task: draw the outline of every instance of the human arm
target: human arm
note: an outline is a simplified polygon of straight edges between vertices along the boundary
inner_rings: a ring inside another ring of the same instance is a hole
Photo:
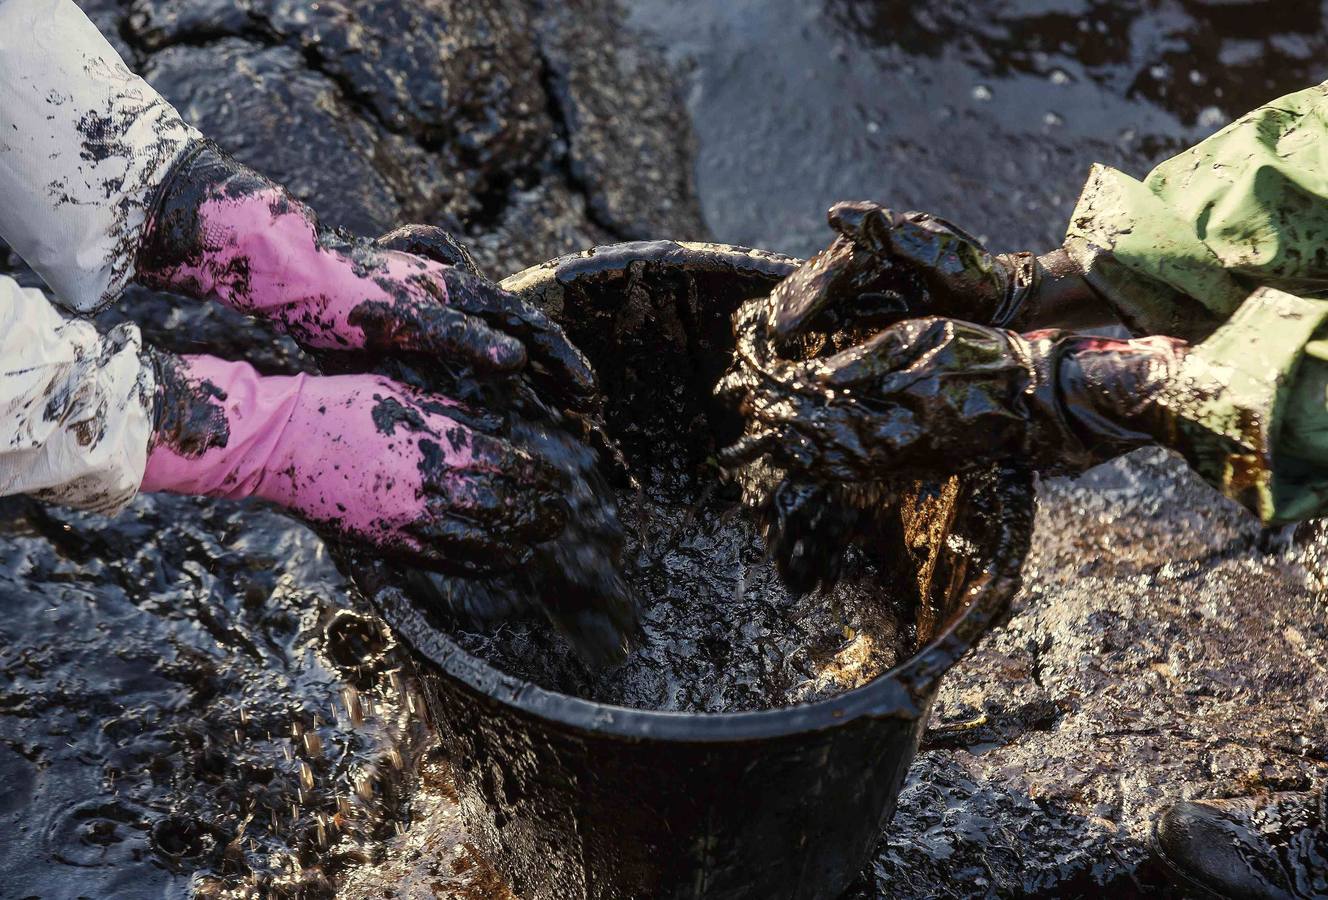
[[[90,313],[112,303],[135,276],[135,260],[153,198],[173,166],[202,136],[183,122],[172,107],[129,69],[85,15],[69,0],[0,0],[0,79],[5,96],[0,108],[0,236],[44,279],[64,306],[78,313]]]
[[[1060,332],[1019,333],[952,319],[905,319],[825,355],[801,360],[792,339],[807,339],[806,332],[772,340],[769,323],[781,321],[791,279],[778,287],[770,299],[751,304],[738,313],[738,356],[720,388],[747,415],[747,433],[726,455],[731,466],[744,467],[764,459],[751,492],[760,501],[785,490],[777,482],[835,484],[870,495],[895,477],[939,476],[997,462],[1017,462],[1052,473],[1076,472],[1145,444],[1157,443],[1179,452],[1204,478],[1269,522],[1289,519],[1287,511],[1316,497],[1286,479],[1285,461],[1278,458],[1280,394],[1297,375],[1305,347],[1328,319],[1328,305],[1264,287],[1254,292],[1227,324],[1198,344],[1166,336],[1119,340]],[[854,296],[837,298],[845,308],[829,319],[840,324],[851,321]],[[815,323],[819,309],[805,319]]]
[[[498,421],[446,398],[423,394],[374,375],[261,377],[250,366],[203,356],[178,357],[143,346],[137,327],[124,324],[102,335],[90,321],[62,316],[40,292],[0,276],[0,495],[29,494],[46,501],[112,515],[142,490],[242,499],[250,497],[276,503],[327,533],[432,567],[464,568],[523,562],[534,544],[557,534],[564,520],[563,479],[551,465],[497,437]]]
[[[1191,460],[1206,478],[1269,521],[1290,521],[1328,513],[1328,330],[1319,324],[1326,301],[1314,297],[1328,289],[1328,177],[1319,160],[1328,135],[1328,88],[1319,86],[1267,104],[1162,165],[1142,181],[1096,165],[1072,216],[1064,248],[1038,257],[1037,277],[1026,280],[1021,317],[1003,321],[1023,329],[1043,326],[1082,327],[1106,309],[1138,334],[1168,335],[1184,346],[1203,344],[1210,368],[1245,386],[1185,405],[1197,434],[1231,431],[1237,421],[1245,433],[1244,473],[1237,473],[1221,442]],[[921,213],[896,214],[872,204],[843,204],[831,216],[841,241],[851,239],[863,269],[880,284],[898,283],[901,294],[922,299],[912,314],[944,315],[986,323],[1011,306],[998,289],[1015,269],[987,252],[959,229]],[[782,338],[812,324],[804,311],[825,301],[808,281],[801,304],[781,313],[777,332]],[[1255,290],[1263,285],[1277,290],[1259,299]],[[836,283],[821,273],[820,285]]]
[[[156,377],[146,358],[138,328],[122,325],[102,336],[89,321],[63,317],[41,293],[0,275],[0,496],[27,493],[47,501],[104,513],[116,512],[136,495],[145,469],[152,432]]]
[[[1141,182],[1106,166],[1094,166],[1071,220],[1064,248],[1094,287],[1132,328],[1201,340],[1230,319],[1222,363],[1245,365],[1265,330],[1282,336],[1266,363],[1278,373],[1276,387],[1248,414],[1268,422],[1273,430],[1266,466],[1265,518],[1289,522],[1328,513],[1328,328],[1319,326],[1304,333],[1295,320],[1237,321],[1235,315],[1255,288],[1266,285],[1302,297],[1313,317],[1328,301],[1316,299],[1328,289],[1328,171],[1321,156],[1328,139],[1328,85],[1318,85],[1275,100],[1240,118],[1201,143],[1158,166]]]
[[[511,374],[529,364],[552,396],[574,406],[590,402],[595,381],[586,360],[546,316],[475,274],[323,227],[311,209],[281,187],[232,159],[183,122],[172,107],[128,68],[71,0],[0,0],[0,81],[7,87],[0,113],[0,235],[45,279],[61,302],[82,314],[107,306],[131,280],[199,299],[215,300],[274,323],[315,354],[336,351],[378,355],[424,354],[453,368],[485,374]]]

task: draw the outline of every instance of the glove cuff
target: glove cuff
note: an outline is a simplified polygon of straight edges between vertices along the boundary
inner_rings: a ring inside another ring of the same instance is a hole
[[[1035,254],[1027,251],[1015,252],[994,257],[1006,274],[1004,296],[990,315],[990,323],[993,327],[1017,330],[1025,320],[1031,308],[1029,301],[1037,292],[1041,278],[1041,270]]]
[[[1292,379],[1306,343],[1324,322],[1325,314],[1318,303],[1262,287],[1246,301],[1228,323],[1198,346],[1174,337],[1154,336],[1129,341],[1042,331],[1019,338],[1034,376],[1028,389],[1028,454],[1040,470],[1078,471],[1153,442],[1179,453],[1202,478],[1267,522],[1285,520],[1295,505],[1297,485],[1275,458],[1284,386]]]
[[[137,279],[147,287],[175,292],[199,299],[211,298],[216,286],[208,275],[208,226],[200,211],[207,201],[220,198],[237,199],[257,194],[277,195],[293,206],[302,206],[284,188],[233,158],[210,140],[202,139],[176,162],[155,195],[141,241],[136,262]]]
[[[1027,456],[1039,471],[1069,474],[1079,472],[1154,441],[1159,431],[1157,398],[1163,386],[1171,381],[1178,357],[1175,345],[1184,343],[1165,338],[1125,341],[1049,331],[1027,334],[1018,339],[1028,357],[1033,378],[1026,393],[1029,408]]]

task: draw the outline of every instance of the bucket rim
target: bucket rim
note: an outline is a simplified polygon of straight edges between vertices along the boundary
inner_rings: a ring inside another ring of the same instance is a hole
[[[443,631],[432,625],[398,587],[383,588],[370,599],[399,638],[436,668],[439,676],[459,682],[482,699],[530,717],[599,739],[688,743],[732,743],[783,738],[835,730],[863,718],[917,721],[928,712],[930,695],[942,676],[977,642],[1008,615],[1030,544],[1034,501],[1033,475],[1026,467],[1002,465],[985,470],[993,498],[992,519],[999,529],[989,558],[972,580],[964,608],[930,641],[910,657],[863,685],[824,700],[760,710],[735,712],[689,712],[643,709],[589,700],[548,689],[508,674],[464,650]],[[799,262],[781,254],[732,245],[671,241],[636,241],[603,246],[551,260],[510,276],[501,283],[506,290],[524,293],[552,280],[567,280],[591,270],[615,269],[637,261],[688,263],[704,269],[706,263],[731,270],[736,265],[765,276],[783,277]],[[983,470],[960,478],[984,478]]]

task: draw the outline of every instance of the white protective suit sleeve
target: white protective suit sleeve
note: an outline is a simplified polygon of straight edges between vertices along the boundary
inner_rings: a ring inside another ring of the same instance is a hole
[[[58,302],[75,312],[90,313],[114,301],[134,275],[135,260],[151,201],[175,163],[200,137],[165,100],[132,72],[72,0],[0,0],[0,236],[47,282]],[[49,501],[110,514],[130,501],[141,485],[153,429],[154,372],[143,353],[138,329],[122,325],[102,337],[90,322],[63,318],[42,294],[0,276],[0,495],[30,494]]]
[[[51,502],[106,513],[116,512],[134,497],[143,478],[153,426],[154,369],[143,355],[138,328],[123,324],[102,336],[90,321],[63,317],[38,289],[23,288],[10,278],[0,276],[0,496],[23,493]]]
[[[80,312],[91,312],[112,302],[134,276],[134,263],[150,203],[175,162],[201,135],[182,121],[176,110],[125,65],[117,53],[71,0],[0,0],[0,223],[0,236],[48,283],[60,303]]]

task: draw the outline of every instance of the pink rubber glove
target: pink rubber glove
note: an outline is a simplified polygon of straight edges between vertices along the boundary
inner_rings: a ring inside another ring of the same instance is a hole
[[[257,497],[279,504],[335,536],[366,541],[382,551],[436,568],[473,569],[524,562],[535,544],[557,535],[566,516],[560,474],[546,462],[482,431],[493,424],[448,400],[414,391],[384,378],[373,375],[262,377],[251,366],[204,356],[178,357],[156,352],[158,387],[155,433],[141,490],[233,498]]]
[[[245,313],[272,321],[310,351],[367,351],[373,355],[414,353],[480,373],[515,373],[529,361],[546,394],[578,409],[594,403],[595,378],[587,360],[544,313],[472,272],[322,228],[314,212],[282,188],[205,142],[182,159],[163,185],[146,228],[137,263],[138,279],[148,286],[223,303]]]

